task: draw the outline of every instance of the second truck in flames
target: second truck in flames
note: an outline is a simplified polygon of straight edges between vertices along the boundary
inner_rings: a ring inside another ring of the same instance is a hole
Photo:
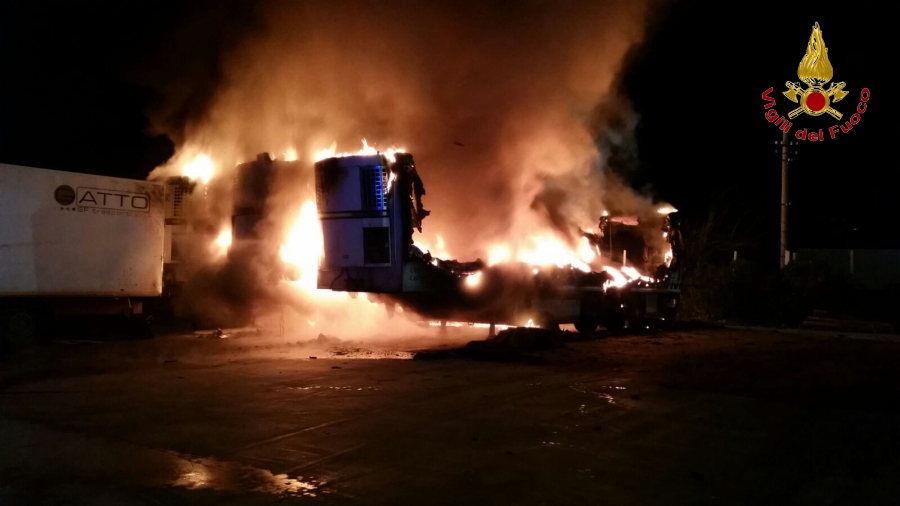
[[[572,323],[581,332],[590,332],[601,326],[613,330],[674,316],[680,299],[680,272],[668,270],[656,273],[656,277],[641,276],[634,268],[623,267],[624,273],[611,267],[597,272],[571,267],[538,267],[520,262],[503,262],[488,266],[483,261],[465,262],[435,258],[414,245],[413,230],[422,231],[422,221],[431,213],[423,208],[424,187],[411,153],[391,152],[331,157],[318,161],[315,168],[316,203],[322,228],[323,249],[319,264],[317,288],[335,291],[370,293],[370,298],[390,305],[401,304],[423,316],[436,319],[487,322],[500,325],[524,326],[530,321],[547,328]]]

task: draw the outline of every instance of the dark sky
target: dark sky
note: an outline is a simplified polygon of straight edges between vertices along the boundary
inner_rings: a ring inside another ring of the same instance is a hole
[[[781,133],[764,119],[762,93],[772,86],[778,112],[786,115],[794,106],[781,94],[785,81],[798,81],[796,71],[815,21],[820,22],[834,72],[834,81],[845,81],[850,94],[835,107],[848,119],[864,86],[872,92],[869,108],[853,131],[815,144],[801,143],[791,168],[791,246],[900,247],[900,235],[893,223],[895,207],[893,173],[897,166],[891,147],[899,141],[892,100],[897,45],[888,41],[896,22],[865,5],[816,3],[782,7],[757,3],[736,3],[681,1],[657,13],[646,44],[632,56],[622,86],[641,118],[637,129],[641,170],[627,174],[636,187],[650,187],[688,215],[703,215],[715,201],[726,201],[733,220],[743,213],[744,233],[766,254],[777,245],[781,160],[774,147]],[[174,152],[170,139],[150,133],[147,112],[160,109],[161,90],[185,78],[209,80],[211,90],[218,77],[219,56],[251,29],[254,20],[251,2],[29,2],[0,0],[0,162],[143,179]],[[795,127],[824,128],[836,123],[830,116],[800,117],[794,121]],[[188,102],[201,109],[209,97],[201,94]],[[192,110],[176,110],[171,115],[191,115]],[[178,47],[192,48],[182,55]]]

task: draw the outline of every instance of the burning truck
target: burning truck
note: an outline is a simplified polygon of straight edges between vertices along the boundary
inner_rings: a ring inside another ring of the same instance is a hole
[[[680,300],[680,266],[667,257],[652,276],[642,275],[623,258],[619,269],[608,264],[597,271],[582,261],[577,265],[537,265],[527,262],[464,262],[438,258],[416,245],[413,236],[430,212],[423,207],[424,185],[411,154],[393,151],[382,153],[334,156],[315,163],[316,205],[323,235],[316,286],[321,290],[367,293],[370,300],[386,303],[389,308],[399,304],[424,317],[445,321],[488,322],[492,325],[557,327],[562,324],[573,324],[579,332],[591,332],[601,326],[611,330],[650,324],[675,316]],[[599,234],[584,230],[582,239],[588,248],[599,253],[605,240],[613,240],[613,225],[640,227],[642,220],[622,220],[607,216],[601,219]],[[655,229],[667,237],[677,233],[677,211],[663,209],[659,217],[666,222]]]

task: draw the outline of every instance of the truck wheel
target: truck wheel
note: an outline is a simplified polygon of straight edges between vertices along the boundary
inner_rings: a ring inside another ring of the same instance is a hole
[[[544,314],[539,316],[537,323],[536,321],[538,327],[542,329],[555,331],[559,331],[560,327],[558,322],[552,315],[548,314]]]
[[[588,334],[592,333],[597,330],[598,325],[596,321],[584,320],[575,323],[575,327],[578,332],[582,334]]]
[[[626,320],[624,313],[617,311],[606,315],[601,323],[609,332],[620,332],[625,328]]]
[[[27,307],[12,307],[2,318],[3,327],[0,331],[3,340],[6,347],[14,349],[20,348],[26,345],[36,342],[37,330],[37,315],[32,309]]]

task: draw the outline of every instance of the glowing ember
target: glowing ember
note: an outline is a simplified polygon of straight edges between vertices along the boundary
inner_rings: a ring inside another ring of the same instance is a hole
[[[295,161],[299,158],[298,157],[296,150],[292,148],[290,148],[285,151],[283,155],[283,159],[290,162]]]
[[[182,174],[192,180],[198,180],[202,181],[204,185],[209,183],[214,174],[214,165],[210,157],[204,154],[198,154],[186,164],[182,167]]]
[[[465,283],[469,288],[474,288],[480,285],[482,276],[482,272],[477,272],[466,277]]]
[[[444,326],[449,327],[464,327],[464,326],[476,328],[489,328],[491,324],[487,323],[477,323],[455,322],[451,322],[449,321],[444,323]],[[500,331],[505,330],[511,328],[515,328],[514,326],[498,324],[495,324],[495,330]],[[427,325],[435,327],[443,325],[440,321],[431,321]]]

